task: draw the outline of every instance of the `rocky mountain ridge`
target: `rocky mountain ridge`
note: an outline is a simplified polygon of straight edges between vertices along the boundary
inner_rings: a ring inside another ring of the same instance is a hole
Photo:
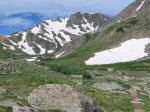
[[[108,17],[99,13],[94,14],[90,14],[86,13],[82,14],[79,12],[76,13],[70,16],[70,18],[58,18],[51,20],[46,20],[42,23],[28,30],[11,35],[11,38],[5,40],[8,40],[6,41],[1,42],[6,50],[7,48],[13,50],[19,49],[26,53],[30,55],[36,55],[53,54],[53,56],[57,58],[58,57],[64,53],[66,51],[64,51],[59,54],[55,55],[55,53],[59,51],[67,44],[76,39],[81,37],[83,34],[95,31],[96,30],[108,23],[111,19]]]
[[[126,19],[137,16],[137,15],[150,11],[150,0],[134,0],[136,1],[132,3],[122,11],[115,17],[115,20],[119,21],[118,22],[124,19]]]

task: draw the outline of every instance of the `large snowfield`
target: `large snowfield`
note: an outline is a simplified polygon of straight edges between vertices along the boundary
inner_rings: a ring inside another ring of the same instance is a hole
[[[147,46],[150,42],[150,38],[144,38],[140,39],[133,39],[126,41],[120,44],[122,45],[118,47],[113,49],[106,50],[101,52],[95,53],[95,56],[90,58],[90,59],[84,62],[88,65],[95,65],[110,64],[122,62],[125,62],[134,61],[140,58],[142,58],[148,55],[148,53],[145,53],[146,44]]]

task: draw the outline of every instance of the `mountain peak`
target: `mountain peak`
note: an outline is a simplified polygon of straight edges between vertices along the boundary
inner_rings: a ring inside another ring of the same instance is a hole
[[[99,26],[101,26],[97,28],[99,28],[103,25],[107,23],[107,22],[111,20],[109,17],[99,13],[92,14],[86,13],[81,14],[83,13],[80,12],[78,12],[70,16],[69,20],[67,21],[67,25],[68,27],[72,27],[73,25],[77,25],[86,24],[88,22],[92,24],[93,22],[94,26],[94,27]]]

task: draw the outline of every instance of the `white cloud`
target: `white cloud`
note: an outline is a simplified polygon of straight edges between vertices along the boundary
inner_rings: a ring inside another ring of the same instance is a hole
[[[8,30],[3,28],[4,24],[6,27],[6,28],[12,26],[12,27],[13,28],[6,32],[22,30],[27,28],[32,27],[30,26],[38,23],[35,21],[41,22],[41,20],[47,19],[55,17],[66,16],[68,16],[74,13],[79,11],[82,12],[92,13],[99,12],[106,14],[114,15],[118,13],[130,3],[134,1],[135,0],[1,0],[0,3],[0,28],[6,30]],[[30,18],[27,18],[22,15],[27,14],[31,14],[29,13],[34,14],[32,13],[37,14],[41,16],[39,18],[35,16]],[[22,26],[16,28],[15,26]],[[17,14],[21,14],[17,16],[16,17]],[[3,33],[2,29],[1,32]],[[11,16],[14,15],[13,17]]]
[[[26,19],[18,17],[14,17],[12,18],[7,18],[0,20],[0,25],[3,26],[16,26],[20,25],[25,26],[29,26],[33,24],[31,20]]]
[[[7,15],[13,14],[16,13],[22,13],[29,12],[38,13],[42,14],[46,16],[51,16],[52,12],[57,12],[54,14],[60,13],[57,15],[61,15],[61,13],[68,14],[78,11],[91,12],[97,12],[101,11],[102,13],[109,14],[116,14],[120,11],[126,6],[130,3],[134,1],[134,0],[97,0],[43,0],[45,1],[41,0],[2,0],[0,4],[1,9],[0,12],[0,13],[4,13]]]

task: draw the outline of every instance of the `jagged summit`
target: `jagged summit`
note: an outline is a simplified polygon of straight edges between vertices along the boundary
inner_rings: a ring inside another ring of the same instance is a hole
[[[70,16],[69,20],[67,21],[67,25],[68,27],[72,27],[73,23],[75,25],[79,25],[86,24],[87,21],[89,23],[94,25],[93,26],[95,29],[98,25],[99,26],[98,28],[101,28],[99,27],[101,26],[105,24],[103,23],[107,23],[110,19],[110,18],[104,15],[99,13],[91,14],[86,13],[82,14],[81,12],[78,12]]]

